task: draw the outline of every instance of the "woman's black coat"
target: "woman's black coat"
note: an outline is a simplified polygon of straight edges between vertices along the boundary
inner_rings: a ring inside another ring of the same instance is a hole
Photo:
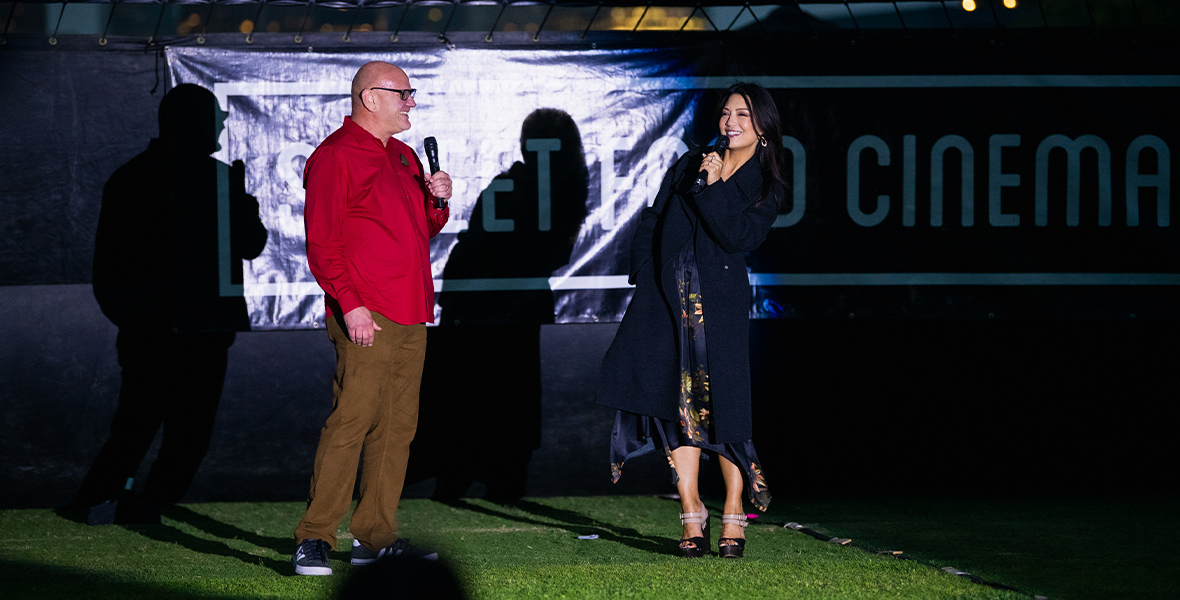
[[[764,240],[777,215],[784,189],[775,183],[766,199],[760,202],[763,179],[756,153],[726,181],[719,180],[695,194],[686,191],[693,181],[701,158],[687,153],[667,172],[653,206],[643,209],[632,247],[630,281],[637,287],[603,363],[599,379],[598,402],[622,410],[675,422],[679,420],[681,308],[676,279],[676,260],[683,246],[692,242],[701,289],[714,427],[712,443],[739,443],[750,439],[752,426],[748,337],[751,296],[744,254],[757,248]]]

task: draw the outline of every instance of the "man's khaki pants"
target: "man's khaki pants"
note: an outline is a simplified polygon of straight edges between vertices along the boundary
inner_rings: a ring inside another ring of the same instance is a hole
[[[337,368],[333,384],[333,409],[321,432],[310,487],[307,511],[295,531],[296,544],[305,539],[320,539],[337,548],[336,530],[351,504],[358,462],[363,455],[358,505],[352,517],[350,529],[355,539],[373,551],[393,544],[399,537],[396,513],[405,477],[410,445],[416,431],[419,397],[427,337],[426,325],[399,325],[373,312],[373,318],[381,330],[374,333],[374,344],[370,347],[359,346],[350,341],[338,318],[328,318],[327,330],[337,352]]]

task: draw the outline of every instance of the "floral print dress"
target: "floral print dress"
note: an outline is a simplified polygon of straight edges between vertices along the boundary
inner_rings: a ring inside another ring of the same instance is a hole
[[[710,395],[703,308],[698,272],[691,244],[687,244],[678,257],[677,270],[677,283],[681,312],[680,336],[680,371],[679,422],[671,422],[652,416],[617,411],[611,438],[611,471],[612,483],[621,479],[623,465],[627,460],[653,452],[659,443],[671,468],[672,484],[679,480],[671,450],[685,445],[698,447],[707,452],[701,455],[706,458],[711,453],[725,458],[742,469],[751,503],[761,511],[765,511],[772,499],[751,439],[739,444],[717,444],[711,442],[713,415]]]

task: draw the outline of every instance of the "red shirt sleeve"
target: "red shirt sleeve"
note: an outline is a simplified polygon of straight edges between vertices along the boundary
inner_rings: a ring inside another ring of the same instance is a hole
[[[326,294],[338,304],[342,315],[364,305],[350,275],[347,264],[343,236],[343,223],[349,191],[348,164],[340,152],[330,147],[321,147],[308,160],[305,166],[305,221],[307,244],[307,257],[312,274]]]
[[[447,223],[449,219],[449,199],[442,209],[435,208],[433,199],[425,185],[423,176],[425,172],[425,168],[420,159],[415,152],[407,146],[406,149],[413,158],[418,171],[418,179],[422,184],[421,189],[424,196],[425,202],[426,217],[428,229],[428,237],[431,238],[435,237]]]
[[[449,200],[443,209],[435,209],[432,202],[427,211],[427,216],[429,235],[432,238],[439,233],[449,220]]]

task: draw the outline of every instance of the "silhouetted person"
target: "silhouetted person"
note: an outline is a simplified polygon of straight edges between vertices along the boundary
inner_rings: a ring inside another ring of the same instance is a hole
[[[478,278],[531,278],[538,287],[524,291],[442,291],[440,326],[429,331],[432,352],[427,359],[424,393],[433,399],[424,415],[430,434],[423,434],[425,449],[438,472],[435,499],[448,500],[462,497],[475,480],[487,484],[487,498],[504,502],[524,496],[528,460],[540,444],[541,414],[540,325],[554,322],[554,295],[546,280],[567,263],[587,212],[588,174],[579,129],[568,113],[555,109],[540,109],[530,114],[522,125],[521,148],[525,163],[515,162],[507,172],[496,177],[475,204],[466,232],[460,233],[444,270],[444,281]]]
[[[217,141],[225,116],[211,91],[186,83],[165,94],[159,109],[160,136],[150,141],[148,149],[115,171],[105,186],[96,239],[93,285],[95,296],[104,314],[119,328],[116,344],[122,375],[119,404],[112,422],[110,435],[70,505],[88,508],[119,497],[129,477],[133,477],[161,426],[163,435],[158,455],[138,496],[152,506],[172,504],[182,499],[207,451],[226,372],[228,351],[238,331],[250,329],[246,305],[242,295],[222,296],[220,255],[227,244],[229,283],[242,285],[242,260],[256,258],[265,246],[267,233],[259,218],[257,201],[244,190],[244,165],[238,160],[228,168],[228,232],[219,232],[218,170],[227,167],[209,155],[219,149]],[[139,516],[120,510],[115,521],[140,521]]]
[[[450,568],[444,562],[404,556],[386,555],[371,564],[355,569],[336,596],[337,600],[463,600],[467,597],[458,579]]]

